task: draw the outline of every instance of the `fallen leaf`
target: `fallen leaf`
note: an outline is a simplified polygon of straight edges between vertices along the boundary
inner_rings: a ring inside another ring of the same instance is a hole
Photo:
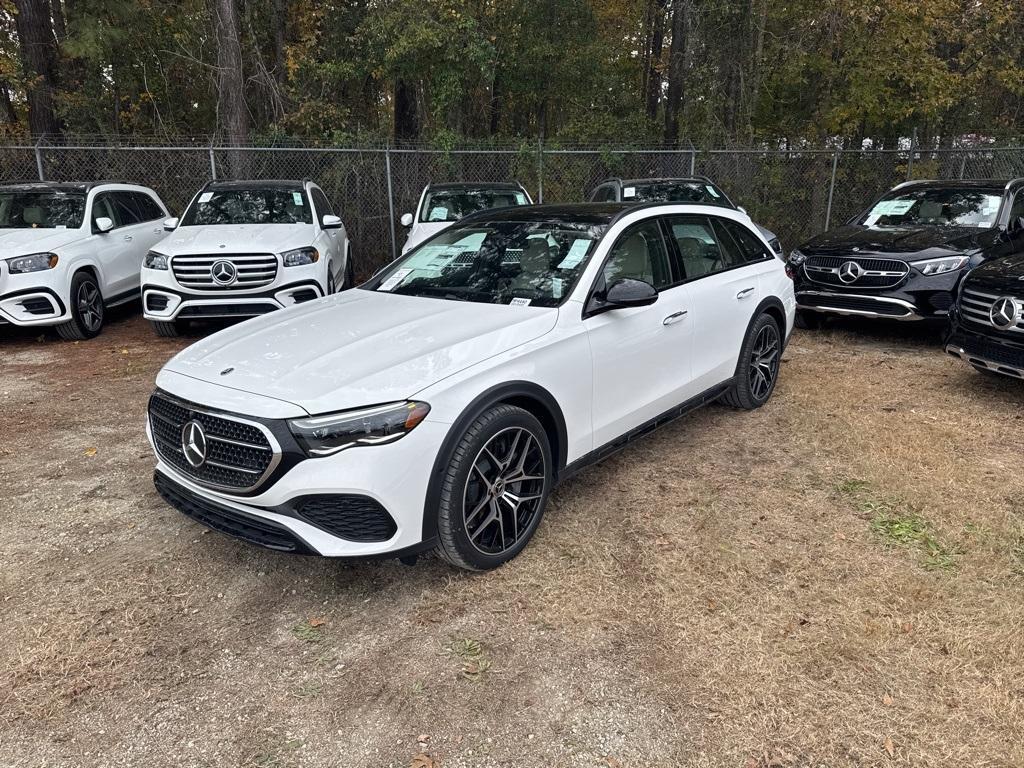
[[[894,743],[891,737],[886,737],[883,745],[886,751],[890,757],[893,757],[895,750]]]
[[[429,754],[423,753],[419,753],[413,757],[409,768],[440,768],[440,763],[433,758]]]
[[[622,763],[617,759],[610,755],[605,757],[605,760],[609,768],[622,768]]]
[[[893,706],[894,700],[889,694],[885,694],[882,699],[883,704],[887,706]]]
[[[97,448],[93,447],[88,447],[90,448],[85,449],[84,454],[85,456],[90,457],[97,455]]]
[[[326,619],[317,617],[318,618],[310,618],[308,622],[310,627],[319,627],[326,624]]]

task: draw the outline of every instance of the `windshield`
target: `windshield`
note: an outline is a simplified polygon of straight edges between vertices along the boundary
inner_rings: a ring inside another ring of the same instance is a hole
[[[526,205],[530,203],[524,192],[508,188],[492,189],[482,188],[441,189],[428,192],[424,199],[419,218],[420,222],[448,222],[457,221],[467,215],[482,210],[505,207]]]
[[[705,204],[732,208],[731,204],[724,194],[712,184],[700,181],[661,181],[657,182],[623,182],[622,201],[641,202],[676,202]]]
[[[79,228],[83,221],[85,205],[85,195],[78,193],[67,193],[59,191],[43,191],[39,192],[0,192],[0,228]]]
[[[581,275],[594,248],[604,231],[605,227],[569,222],[490,222],[447,229],[414,250],[406,257],[392,265],[376,282],[374,290],[400,294],[487,303],[554,307],[560,305],[570,293]]]
[[[857,223],[866,226],[894,226],[904,227],[927,226],[944,226],[989,228],[995,225],[1002,198],[1002,191],[967,188],[925,188],[890,193],[874,205]]]
[[[305,191],[277,188],[254,188],[248,189],[205,190],[192,203],[182,219],[181,226],[237,224],[312,224],[312,218]]]

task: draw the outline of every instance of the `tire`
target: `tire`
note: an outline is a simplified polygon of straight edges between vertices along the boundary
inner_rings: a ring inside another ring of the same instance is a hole
[[[355,278],[354,265],[351,254],[351,250],[349,249],[346,260],[345,277],[342,290],[347,290],[352,289],[355,285]]]
[[[326,295],[331,295],[337,292],[336,284],[333,272],[331,268],[329,267],[326,290]]]
[[[813,330],[820,329],[824,324],[824,318],[821,313],[815,312],[811,310],[797,310],[795,317],[795,325],[799,328],[809,330]]]
[[[782,351],[782,338],[778,324],[770,315],[762,313],[752,323],[741,349],[739,361],[732,386],[721,398],[722,402],[732,407],[747,410],[757,409],[766,403],[774,390],[778,377]]]
[[[83,340],[93,338],[101,332],[105,314],[102,294],[94,276],[90,272],[80,271],[73,276],[69,295],[69,307],[72,315],[71,319],[56,326],[57,333],[63,340]]]
[[[175,338],[181,335],[185,327],[183,322],[179,321],[150,321],[155,332],[158,336],[166,338]]]
[[[438,514],[438,554],[450,564],[464,569],[480,571],[496,568],[516,556],[528,544],[541,520],[553,482],[553,463],[548,438],[541,424],[531,413],[514,406],[501,404],[488,409],[471,423],[453,450],[442,481]]]

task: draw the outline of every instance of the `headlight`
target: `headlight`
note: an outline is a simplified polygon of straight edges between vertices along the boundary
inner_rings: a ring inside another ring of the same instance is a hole
[[[964,256],[955,256],[927,260],[915,263],[914,267],[918,269],[923,275],[937,275],[959,270],[968,263],[970,257]]]
[[[789,259],[789,263],[794,266],[800,266],[805,261],[807,257],[799,249],[794,249],[790,254]]]
[[[158,270],[168,270],[168,257],[155,251],[150,251],[146,254],[143,266],[146,268]]]
[[[36,272],[54,268],[58,262],[58,255],[51,253],[39,253],[7,259],[9,272],[13,274]]]
[[[408,401],[337,413],[292,420],[288,422],[290,430],[307,455],[311,457],[320,457],[330,455],[352,446],[381,444],[398,440],[423,421],[430,409],[428,403]]]
[[[319,258],[319,252],[314,248],[308,247],[293,250],[282,253],[282,259],[285,267],[308,265],[317,262]]]

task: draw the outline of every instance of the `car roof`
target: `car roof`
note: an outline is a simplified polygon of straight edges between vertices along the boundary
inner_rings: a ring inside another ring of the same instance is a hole
[[[462,218],[460,222],[474,221],[503,222],[522,222],[560,220],[583,224],[602,225],[609,225],[628,213],[648,209],[669,208],[682,206],[690,208],[697,207],[714,209],[716,216],[725,211],[735,212],[735,209],[705,204],[682,202],[654,202],[640,203],[618,202],[583,203],[513,206],[479,211]]]
[[[203,189],[210,190],[228,190],[232,189],[273,188],[292,190],[303,189],[307,180],[263,179],[252,179],[248,180],[234,180],[210,181]]]
[[[993,179],[921,180],[908,181],[897,185],[892,189],[929,188],[961,188],[1003,190],[1010,188],[1015,188],[1024,184],[1024,178],[1013,178],[1011,179]]]
[[[429,183],[426,187],[430,190],[444,190],[479,189],[483,188],[490,189],[503,189],[519,191],[523,188],[518,182],[447,182],[445,183]]]
[[[51,181],[33,181],[15,182],[8,184],[0,185],[0,190],[7,191],[21,191],[28,192],[35,191],[56,190],[70,192],[86,192],[93,188],[106,185],[118,185],[133,186],[144,188],[143,185],[123,181],[111,180],[102,180],[89,182],[73,181],[65,181],[61,182]]]

